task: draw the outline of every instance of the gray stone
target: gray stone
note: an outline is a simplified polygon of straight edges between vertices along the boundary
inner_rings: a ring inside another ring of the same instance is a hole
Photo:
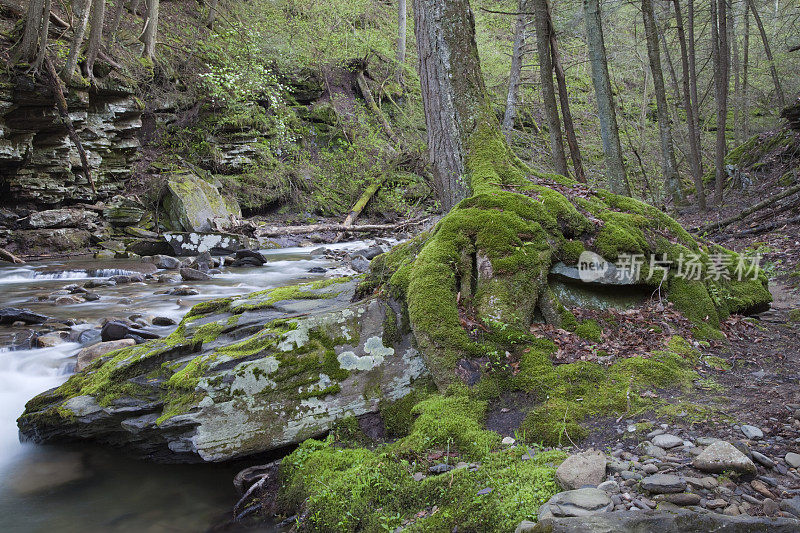
[[[213,279],[210,275],[193,268],[186,267],[182,267],[179,272],[183,280],[188,281],[203,281]]]
[[[566,490],[571,490],[578,489],[587,485],[596,486],[602,482],[605,476],[606,468],[606,457],[604,453],[596,450],[589,450],[568,457],[556,470],[556,479],[560,486]]]
[[[665,500],[675,505],[682,506],[695,506],[699,504],[701,499],[700,495],[693,493],[674,493],[665,495]]]
[[[655,494],[662,494],[683,492],[686,488],[687,484],[685,480],[677,476],[668,474],[654,474],[641,480],[640,485],[642,489]]]
[[[598,489],[606,492],[611,495],[620,493],[619,485],[613,480],[609,480],[601,483],[597,486]]]
[[[775,466],[775,462],[769,458],[758,451],[752,450],[751,454],[754,461],[768,468],[771,468]]]
[[[116,341],[101,342],[85,348],[78,352],[75,370],[80,371],[87,367],[93,361],[114,350],[135,345],[134,339],[121,339]]]
[[[167,317],[162,317],[158,316],[153,318],[152,323],[155,326],[171,326],[176,324],[176,321],[174,319]]]
[[[655,436],[652,440],[652,444],[661,448],[666,449],[674,448],[683,445],[683,439],[673,435],[669,434],[663,434]]]
[[[540,507],[538,515],[540,520],[549,517],[581,517],[608,510],[612,507],[612,502],[608,494],[601,490],[594,488],[585,488],[557,493],[546,503]]]
[[[38,211],[34,212],[26,219],[22,221],[27,227],[35,229],[50,228],[75,227],[79,227],[89,222],[97,219],[97,214],[79,209],[66,208]]]
[[[708,472],[720,473],[728,470],[732,470],[741,473],[755,475],[756,471],[755,464],[744,454],[729,443],[722,441],[716,441],[705,449],[701,454],[694,458],[692,465],[697,469]]]
[[[800,517],[800,496],[796,496],[790,499],[785,499],[780,502],[780,509],[791,514],[795,516]]]
[[[800,454],[792,452],[788,452],[785,457],[785,461],[790,467],[795,468],[800,467]]]
[[[451,465],[443,463],[440,463],[429,467],[428,471],[433,474],[442,474],[450,471],[455,468]]]
[[[0,324],[12,324],[16,322],[22,322],[26,324],[41,324],[49,320],[49,317],[29,311],[30,310],[7,307],[0,309]]]
[[[670,510],[645,512],[639,511],[626,511],[595,514],[591,516],[571,517],[549,517],[540,520],[534,528],[527,530],[536,533],[642,533],[647,532],[670,533],[706,533],[710,532],[741,533],[797,533],[800,523],[795,519],[758,517],[744,515],[732,516],[705,511],[701,512],[675,508]]]
[[[763,438],[763,433],[761,429],[757,427],[750,425],[742,425],[740,429],[747,438],[751,440],[757,440]]]

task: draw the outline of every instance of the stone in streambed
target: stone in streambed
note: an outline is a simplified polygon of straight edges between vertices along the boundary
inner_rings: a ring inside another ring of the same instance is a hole
[[[538,516],[540,520],[551,517],[584,517],[599,512],[604,512],[610,510],[613,505],[612,500],[606,492],[595,488],[584,488],[582,489],[572,490],[559,493],[555,495],[546,503],[539,508]]]
[[[84,348],[77,354],[76,371],[80,371],[87,367],[91,362],[103,356],[111,351],[135,345],[137,343],[132,339],[120,339],[113,341],[103,342]]]
[[[595,487],[601,483],[605,477],[606,467],[606,457],[604,453],[596,450],[591,450],[577,454],[572,455],[562,462],[556,471],[556,479],[560,486],[566,490],[573,490],[590,485]]]
[[[722,441],[716,441],[710,445],[699,455],[692,462],[693,466],[699,470],[709,472],[720,473],[728,470],[732,470],[740,473],[752,475],[756,475],[756,466],[748,457],[728,442]]]
[[[212,276],[193,268],[186,267],[182,267],[179,272],[183,280],[188,281],[201,281],[208,280],[212,279]]]
[[[644,478],[640,482],[641,488],[654,494],[678,493],[683,492],[686,488],[687,484],[685,480],[677,476],[668,474],[655,474]]]

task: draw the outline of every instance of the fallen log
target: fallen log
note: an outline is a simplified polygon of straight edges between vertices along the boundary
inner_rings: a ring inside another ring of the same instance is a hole
[[[692,229],[692,233],[716,232],[733,223],[743,219],[753,213],[760,210],[771,206],[777,201],[800,191],[800,183],[784,190],[749,208],[743,210],[737,214],[720,221],[714,222]]]
[[[355,225],[347,226],[343,224],[318,224],[299,226],[271,226],[258,228],[254,231],[256,236],[270,236],[297,235],[323,231],[346,232],[371,232],[398,229],[409,226],[422,224],[428,220],[427,218],[419,218],[392,224],[373,224]]]
[[[745,236],[758,235],[793,224],[800,224],[800,216],[784,220],[770,223],[762,225],[739,232],[735,234],[735,237],[741,237]]]
[[[342,224],[344,226],[348,228],[352,226],[369,201],[380,188],[385,180],[385,174],[376,181],[370,184],[349,212]],[[334,241],[337,242],[343,238],[344,232],[340,232]]]
[[[26,262],[19,258],[10,252],[0,247],[0,259],[13,263],[18,264],[23,264]]]

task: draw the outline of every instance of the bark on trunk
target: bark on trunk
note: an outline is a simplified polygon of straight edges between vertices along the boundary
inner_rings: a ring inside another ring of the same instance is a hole
[[[621,150],[618,127],[609,74],[600,11],[599,0],[584,0],[584,13],[593,84],[596,96],[603,148],[607,165],[607,179],[609,187],[615,193],[629,196],[630,192]]]
[[[155,50],[157,38],[157,32],[159,12],[159,0],[147,0],[147,10],[144,28],[140,39],[144,46],[142,56],[152,61],[155,57]]]
[[[553,21],[551,5],[549,0],[543,0],[546,6],[547,12],[547,21],[553,65],[557,82],[559,98],[564,125],[565,132],[576,179],[585,184],[587,180],[582,164],[582,160],[576,135],[572,116],[569,103],[569,94],[567,88],[565,74],[562,63]]]
[[[775,63],[769,42],[761,19],[753,0],[747,0],[749,6],[751,10],[762,40],[763,45],[770,69],[770,73],[775,87],[778,103],[781,109],[786,106],[785,98],[776,69]]]
[[[547,20],[547,7],[544,0],[534,0],[534,15],[537,39],[537,48],[539,59],[542,96],[545,113],[547,119],[551,148],[555,171],[565,176],[569,176],[563,144],[563,138],[555,95],[555,88],[553,82],[553,70],[551,46],[549,33],[550,29]]]
[[[402,87],[404,82],[403,72],[405,67],[407,32],[407,4],[406,0],[398,0],[398,21],[397,54],[397,67],[396,80]]]
[[[443,210],[447,212],[457,203],[469,195],[470,189],[466,163],[470,138],[484,121],[490,120],[491,111],[474,40],[474,17],[467,0],[414,0],[415,32],[419,57],[420,80],[427,128],[428,148],[434,179],[434,189]]]
[[[683,203],[683,196],[677,171],[677,164],[675,156],[670,115],[666,99],[666,93],[660,55],[658,35],[652,1],[648,0],[642,0],[642,7],[649,62],[654,85],[657,109],[662,157],[662,168],[665,190],[675,205]]]
[[[102,42],[103,28],[106,4],[105,0],[92,0],[92,13],[90,25],[90,33],[87,48],[86,70],[89,80],[93,80],[94,76],[93,72],[94,64],[99,53]]]
[[[680,0],[674,0],[676,27],[680,45],[681,53],[682,82],[683,88],[682,92],[685,111],[686,111],[689,142],[689,163],[695,188],[698,205],[702,212],[706,210],[706,204],[704,186],[702,176],[700,148],[694,102],[692,98],[690,65],[688,50],[680,5]]]
[[[16,59],[25,61],[31,63],[35,62],[38,49],[40,29],[44,21],[43,14],[45,0],[30,0],[28,7],[22,39],[15,55]]]
[[[724,160],[727,152],[726,134],[728,103],[728,57],[729,59],[727,36],[727,12],[725,0],[712,0],[711,10],[712,53],[715,73],[715,92],[717,119],[716,128],[715,163],[715,200],[721,204],[724,186],[727,176]]]
[[[749,97],[748,92],[750,33],[749,4],[745,4],[744,23],[743,51],[742,66],[742,120],[740,144],[745,142],[749,137]]]
[[[91,0],[84,0],[83,4],[75,14],[76,16],[73,39],[68,57],[65,65],[62,71],[62,77],[68,85],[72,80],[73,75],[76,69],[88,22],[91,11]]]
[[[108,30],[107,37],[108,42],[112,44],[116,42],[117,34],[121,21],[123,15],[125,11],[124,0],[117,0],[117,7],[113,18]]]
[[[517,113],[518,98],[526,36],[528,21],[528,16],[525,12],[527,3],[526,0],[520,0],[518,10],[515,27],[514,38],[509,75],[509,81],[504,115],[502,125],[502,131],[508,140],[512,131]]]

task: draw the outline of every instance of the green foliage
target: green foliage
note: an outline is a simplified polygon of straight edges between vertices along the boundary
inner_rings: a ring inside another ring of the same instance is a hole
[[[601,342],[602,330],[596,320],[587,320],[576,326],[575,333],[582,338],[594,342]]]

